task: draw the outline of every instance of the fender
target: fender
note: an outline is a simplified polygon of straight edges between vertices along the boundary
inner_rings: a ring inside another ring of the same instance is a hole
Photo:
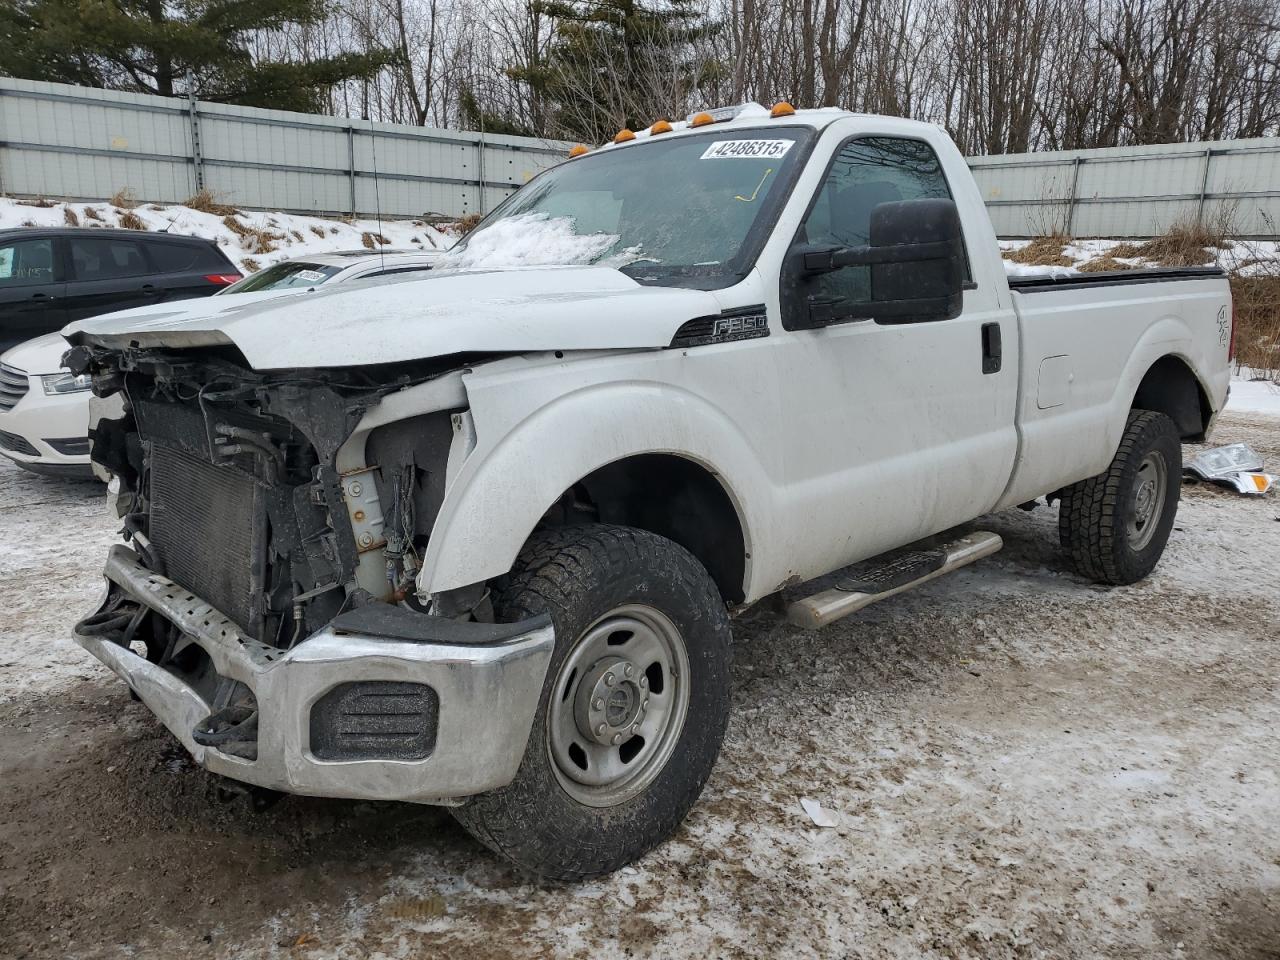
[[[747,552],[744,591],[749,601],[756,594],[752,586],[768,572],[753,568],[751,556],[766,551],[756,545],[772,536],[768,520],[776,515],[772,494],[776,488],[735,419],[707,399],[668,382],[624,380],[603,383],[614,364],[605,363],[598,379],[530,405],[506,426],[502,423],[517,397],[526,401],[543,386],[564,389],[564,372],[576,364],[559,365],[560,378],[537,377],[514,391],[475,376],[466,378],[477,443],[460,467],[450,464],[451,479],[429,541],[418,582],[420,595],[471,585],[508,572],[537,522],[566,490],[593,470],[636,454],[666,453],[685,457],[705,467],[719,479],[739,516]],[[649,352],[647,370],[659,365]]]
[[[1164,357],[1171,356],[1184,362],[1209,402],[1214,419],[1224,406],[1229,377],[1229,367],[1214,383],[1205,377],[1204,370],[1212,368],[1211,359],[1203,348],[1197,350],[1197,340],[1186,319],[1166,315],[1146,330],[1133,348],[1117,383],[1107,422],[1105,448],[1111,457],[1117,449],[1140,384],[1150,369]]]

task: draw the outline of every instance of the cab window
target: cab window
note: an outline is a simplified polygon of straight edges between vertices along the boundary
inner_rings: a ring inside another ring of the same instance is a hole
[[[933,149],[922,141],[890,137],[871,137],[851,140],[836,155],[802,228],[802,240],[812,244],[827,244],[850,247],[869,244],[872,211],[881,203],[921,199],[952,199],[939,161]],[[822,298],[863,304],[871,299],[870,267],[852,265],[814,279],[814,293]]]

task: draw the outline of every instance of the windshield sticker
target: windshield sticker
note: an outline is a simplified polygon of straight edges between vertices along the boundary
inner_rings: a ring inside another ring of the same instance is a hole
[[[739,140],[716,141],[705,150],[699,159],[775,159],[783,157],[795,141],[787,139],[745,139]]]
[[[304,269],[298,271],[296,275],[299,278],[308,282],[322,282],[325,278],[324,273],[314,270]]]

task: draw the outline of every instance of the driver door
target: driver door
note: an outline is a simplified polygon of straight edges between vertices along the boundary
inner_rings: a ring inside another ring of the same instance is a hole
[[[780,288],[780,307],[789,333],[775,344],[787,423],[794,425],[784,438],[787,486],[794,496],[794,529],[808,542],[795,544],[796,558],[804,557],[803,577],[817,575],[911,542],[981,515],[995,505],[1009,478],[1015,453],[1016,354],[1006,355],[996,371],[987,355],[992,336],[983,326],[1004,327],[1003,343],[1017,344],[1014,312],[1000,308],[996,290],[967,285],[962,314],[954,319],[911,322],[840,318],[841,305],[871,301],[869,268],[856,265]],[[879,202],[952,197],[936,152],[923,140],[883,136],[850,138],[836,152],[794,242],[858,247],[868,242],[871,211]],[[829,324],[816,329],[798,329],[812,308]],[[973,247],[966,225],[966,245]]]

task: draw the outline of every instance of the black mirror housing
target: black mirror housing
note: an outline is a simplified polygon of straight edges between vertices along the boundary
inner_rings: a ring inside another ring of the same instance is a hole
[[[881,203],[871,211],[869,245],[852,248],[803,244],[793,247],[783,273],[809,304],[808,317],[796,317],[791,328],[816,327],[841,319],[873,319],[884,324],[948,320],[962,313],[965,278],[965,250],[959,214],[954,201],[947,199],[921,199]],[[815,276],[850,266],[866,266],[870,269],[871,301],[858,303],[821,301],[805,291]]]

